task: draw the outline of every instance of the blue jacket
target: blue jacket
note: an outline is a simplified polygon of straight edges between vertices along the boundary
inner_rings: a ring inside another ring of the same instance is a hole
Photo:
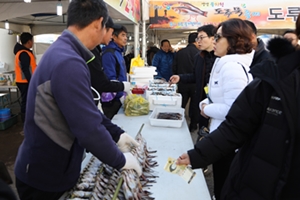
[[[51,192],[60,192],[65,191],[73,187],[76,183],[80,174],[81,165],[84,147],[103,162],[118,169],[122,168],[125,164],[124,154],[120,152],[116,145],[120,136],[124,131],[115,125],[98,110],[93,100],[93,95],[91,89],[91,83],[89,70],[86,63],[92,60],[94,56],[70,31],[65,30],[59,38],[49,48],[45,53],[31,80],[27,97],[27,103],[26,118],[24,130],[25,138],[19,149],[15,164],[15,174],[18,179],[32,187],[41,190]]]
[[[122,54],[122,53],[124,50],[124,48],[120,48],[115,42],[111,41],[107,46],[103,48],[102,63],[102,67],[103,65],[104,72],[109,80],[117,80],[116,66],[116,57],[117,59],[120,66],[120,72],[118,78],[118,79],[120,82],[124,81],[128,81],[127,80],[126,72],[127,74],[125,61]],[[124,94],[123,90],[122,92],[118,92],[115,98],[116,99],[117,99],[121,98]],[[107,49],[110,48],[115,49],[114,56],[112,52],[110,52],[104,53],[106,49]]]
[[[154,56],[154,57],[152,61],[152,65],[156,67],[157,75],[156,74],[155,78],[164,78],[167,82],[169,79],[172,75],[172,65],[174,57],[174,53],[170,52],[167,53],[162,50],[159,50]]]

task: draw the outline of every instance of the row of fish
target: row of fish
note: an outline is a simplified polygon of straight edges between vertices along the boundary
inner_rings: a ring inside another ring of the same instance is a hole
[[[81,200],[85,199],[98,200],[153,200],[152,194],[149,190],[157,177],[153,168],[159,165],[152,159],[157,156],[153,155],[157,151],[149,151],[147,148],[146,142],[139,131],[135,139],[140,143],[139,147],[131,149],[131,152],[138,160],[143,169],[142,175],[139,178],[137,174],[134,170],[125,170],[119,171],[103,163],[93,156],[83,171],[76,186],[70,191],[66,198],[69,200]]]

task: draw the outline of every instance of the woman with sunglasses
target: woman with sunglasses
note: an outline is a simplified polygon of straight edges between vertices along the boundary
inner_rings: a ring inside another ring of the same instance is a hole
[[[232,104],[240,93],[252,79],[252,75],[249,72],[254,53],[251,41],[252,40],[251,29],[242,19],[229,19],[219,25],[214,38],[214,54],[220,58],[216,59],[212,69],[210,79],[208,85],[208,98],[200,102],[199,106],[201,111],[201,115],[210,119],[210,127],[209,125],[210,132],[214,131],[224,120]],[[234,150],[231,154],[221,159],[213,164],[214,184],[214,192],[216,200],[220,200],[220,194],[225,181],[233,158],[235,154]]]

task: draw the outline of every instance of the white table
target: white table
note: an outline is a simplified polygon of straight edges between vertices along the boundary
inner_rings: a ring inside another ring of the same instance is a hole
[[[169,199],[178,200],[186,199],[191,200],[211,200],[207,185],[201,169],[195,170],[197,174],[189,185],[182,178],[177,175],[166,172],[163,168],[167,161],[168,157],[178,158],[183,153],[192,148],[193,148],[193,144],[190,133],[188,129],[186,121],[184,121],[181,128],[174,128],[154,127],[149,124],[149,116],[128,117],[119,112],[119,114],[115,115],[112,121],[123,129],[134,138],[141,126],[144,122],[144,127],[141,133],[146,140],[148,149],[157,150],[157,157],[154,159],[158,162],[159,166],[154,169],[159,177],[156,179],[157,183],[153,184],[150,190],[153,194],[152,196],[157,200],[165,200]]]
[[[0,91],[8,91],[10,98],[10,104],[12,104],[16,102],[18,102],[20,105],[20,100],[21,96],[19,94],[19,90],[17,86],[15,86],[9,85],[11,86],[6,85],[2,85],[1,87],[0,85]],[[12,101],[12,97],[11,99],[12,95],[12,92],[17,92],[17,100],[13,102]]]
[[[155,161],[156,160],[160,166],[153,168],[159,177],[155,179],[157,180],[149,190],[154,194],[150,195],[156,199],[154,200],[211,200],[207,185],[201,169],[195,170],[196,174],[191,183],[187,184],[182,178],[177,175],[166,172],[163,168],[167,161],[168,157],[178,158],[180,155],[193,147],[193,143],[185,119],[181,128],[173,128],[155,127],[151,126],[148,119],[150,115],[133,117],[128,117],[124,115],[121,108],[118,114],[114,116],[112,122],[119,126],[132,136],[135,137],[142,124],[144,124],[141,134],[147,140],[147,146],[149,150],[157,150]],[[87,153],[85,158],[82,163],[81,167],[82,171],[92,157],[92,153]],[[60,199],[63,200],[69,193],[65,193]]]

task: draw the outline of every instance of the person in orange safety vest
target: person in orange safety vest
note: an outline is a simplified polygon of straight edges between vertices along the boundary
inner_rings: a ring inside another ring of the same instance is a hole
[[[21,44],[17,43],[16,44],[14,48],[15,60],[15,67],[16,83],[21,93],[21,99],[22,97],[21,106],[21,118],[24,123],[25,120],[26,106],[26,102],[29,83],[32,75],[36,68],[36,61],[34,55],[30,49],[32,48],[33,44],[33,35],[27,32],[23,32],[20,36]]]

